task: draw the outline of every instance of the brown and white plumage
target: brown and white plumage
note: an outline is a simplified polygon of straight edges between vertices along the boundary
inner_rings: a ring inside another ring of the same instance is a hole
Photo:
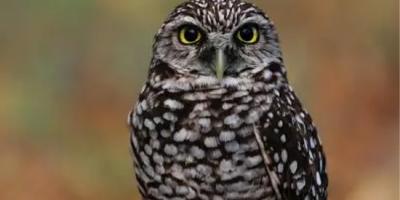
[[[135,163],[135,169],[139,187],[143,199],[202,199],[206,200],[267,199],[318,199],[322,200],[327,198],[327,176],[325,170],[325,158],[317,132],[308,113],[303,109],[287,80],[286,71],[281,56],[278,39],[274,26],[270,20],[262,11],[251,4],[236,0],[193,0],[182,4],[171,14],[155,37],[154,53],[148,78],[135,108],[131,113],[128,120],[132,130],[131,141]],[[179,32],[188,27],[192,33],[200,33],[202,38],[197,41],[198,34],[183,36],[197,42],[183,41]],[[260,34],[257,40],[242,39],[256,30]]]

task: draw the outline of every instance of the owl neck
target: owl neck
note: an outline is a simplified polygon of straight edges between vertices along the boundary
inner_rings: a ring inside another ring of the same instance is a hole
[[[207,76],[187,74],[180,74],[167,63],[160,60],[153,60],[152,65],[149,72],[148,83],[152,88],[169,91],[174,93],[181,92],[212,90],[226,89],[231,90],[245,90],[249,91],[254,90],[261,90],[261,86],[264,90],[273,89],[279,87],[283,84],[287,84],[286,68],[279,62],[272,61],[265,67],[255,68],[247,73],[246,75],[235,77],[226,77],[220,80],[212,76]]]

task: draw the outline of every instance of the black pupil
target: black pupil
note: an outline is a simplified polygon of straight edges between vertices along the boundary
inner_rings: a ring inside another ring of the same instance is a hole
[[[196,29],[192,27],[188,27],[185,32],[184,34],[185,38],[188,42],[195,42],[198,37],[198,30],[196,30]]]
[[[252,27],[243,27],[240,31],[240,35],[243,40],[246,41],[251,41],[253,39],[254,35],[254,33]]]

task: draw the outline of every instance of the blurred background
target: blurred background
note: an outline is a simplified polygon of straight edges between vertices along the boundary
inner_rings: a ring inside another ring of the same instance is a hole
[[[139,199],[135,184],[129,148],[126,118],[137,97],[140,88],[145,78],[150,58],[153,36],[169,12],[181,1],[175,0],[34,0],[0,1],[0,200],[72,200]],[[330,200],[398,200],[398,184],[399,144],[398,115],[399,79],[398,0],[365,0],[361,2],[356,0],[321,1],[317,0],[259,0],[253,2],[265,9],[275,22],[281,38],[285,61],[289,69],[289,77],[302,101],[312,114],[321,134],[328,159],[328,167],[330,178]]]

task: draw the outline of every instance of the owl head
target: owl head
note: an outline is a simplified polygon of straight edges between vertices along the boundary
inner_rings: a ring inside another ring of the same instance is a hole
[[[267,70],[271,67],[282,67],[282,63],[281,52],[276,31],[273,24],[267,16],[259,9],[253,5],[239,0],[190,0],[178,6],[169,16],[155,37],[153,60],[158,60],[168,64],[169,67],[176,73],[186,77],[207,77],[211,79],[220,80],[227,78],[242,78],[254,76],[256,73]]]

